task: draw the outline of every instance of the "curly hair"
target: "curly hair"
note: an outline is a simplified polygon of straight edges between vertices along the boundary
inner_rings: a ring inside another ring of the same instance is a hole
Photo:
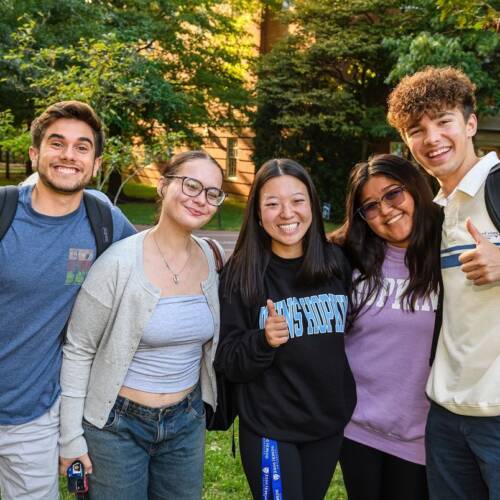
[[[419,121],[424,113],[437,113],[446,109],[458,107],[462,111],[465,121],[476,109],[475,91],[476,87],[464,72],[458,69],[450,67],[428,67],[412,75],[405,76],[389,95],[388,100],[388,122],[400,132],[407,130],[413,124]]]

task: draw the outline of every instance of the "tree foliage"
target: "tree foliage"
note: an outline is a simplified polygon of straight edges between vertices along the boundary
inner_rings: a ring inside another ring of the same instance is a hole
[[[354,161],[360,160],[375,148],[377,143],[392,132],[385,122],[385,100],[389,87],[385,80],[397,57],[386,49],[381,42],[389,36],[403,35],[412,14],[402,12],[397,16],[400,1],[394,0],[365,0],[341,1],[301,0],[294,3],[294,9],[287,14],[286,21],[294,27],[289,34],[265,57],[258,71],[259,79],[257,94],[259,109],[255,117],[256,137],[256,159],[258,163],[272,156],[291,156],[310,168],[316,180],[322,199],[333,201],[336,216],[342,212],[345,178]]]
[[[464,69],[477,84],[480,110],[489,113],[497,112],[500,106],[499,81],[499,36],[492,30],[480,30],[458,26],[455,18],[443,16],[435,0],[390,1],[364,0],[341,1],[311,0],[297,0],[282,19],[291,26],[288,36],[281,40],[262,61],[258,70],[257,98],[259,106],[254,118],[256,133],[256,150],[255,159],[258,164],[270,157],[285,156],[295,158],[311,170],[322,198],[333,202],[337,218],[342,213],[346,177],[353,164],[380,150],[387,150],[388,140],[398,137],[386,124],[386,101],[388,93],[401,77],[429,65],[452,65]]]
[[[468,29],[470,28],[478,30],[491,30],[500,34],[500,2],[497,0],[492,0],[489,2],[482,0],[437,0],[437,4],[441,10],[441,15],[440,19],[444,22],[447,18],[451,18],[458,28]]]
[[[406,74],[410,74],[428,65],[439,66],[451,66],[461,68],[472,80],[477,85],[478,109],[480,114],[493,114],[500,111],[500,89],[498,85],[500,78],[500,37],[494,30],[479,30],[472,26],[468,28],[462,24],[457,27],[455,16],[451,15],[443,18],[435,4],[429,0],[413,1],[413,8],[418,11],[421,18],[429,21],[427,27],[398,38],[389,38],[384,41],[384,46],[390,51],[398,54],[398,59],[387,78],[388,82],[395,84]]]
[[[0,24],[0,34],[5,42],[0,52],[0,90],[6,98],[0,100],[0,109],[11,109],[18,122],[29,122],[37,112],[54,102],[67,99],[78,99],[89,103],[96,109],[106,124],[108,135],[130,146],[139,139],[148,157],[152,155],[166,157],[180,141],[189,144],[199,144],[206,127],[233,126],[241,124],[249,104],[249,94],[246,84],[251,47],[249,38],[242,35],[241,24],[250,21],[246,8],[252,5],[250,0],[235,0],[224,3],[213,0],[157,0],[95,1],[65,0],[41,2],[33,0],[5,0],[8,14]],[[121,166],[128,165],[129,156],[125,147]],[[121,162],[108,162],[110,167]]]
[[[14,120],[14,116],[10,110],[0,112],[0,149],[13,155],[15,158],[27,158],[28,149],[31,142],[29,132],[24,128],[15,125]]]

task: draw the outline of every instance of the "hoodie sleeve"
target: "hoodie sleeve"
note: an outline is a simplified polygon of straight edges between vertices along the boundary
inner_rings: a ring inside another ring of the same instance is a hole
[[[233,292],[229,297],[220,294],[221,320],[220,338],[215,360],[215,370],[224,373],[227,379],[235,383],[247,383],[259,376],[262,372],[272,365],[276,350],[268,344],[263,330],[258,327],[258,311],[244,304],[240,294]],[[224,290],[222,284],[219,290]]]

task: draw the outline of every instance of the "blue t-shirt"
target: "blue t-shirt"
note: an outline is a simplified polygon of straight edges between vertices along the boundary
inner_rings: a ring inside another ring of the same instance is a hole
[[[45,216],[34,211],[31,205],[32,186],[22,186],[20,190],[17,210],[13,223],[0,242],[0,425],[15,425],[31,421],[43,414],[53,405],[60,392],[59,379],[61,363],[61,333],[67,321],[77,294],[84,279],[95,258],[96,250],[94,236],[88,219],[83,201],[75,212],[59,217]],[[113,207],[113,242],[135,234],[135,229],[118,208]],[[104,198],[101,193],[95,195]]]

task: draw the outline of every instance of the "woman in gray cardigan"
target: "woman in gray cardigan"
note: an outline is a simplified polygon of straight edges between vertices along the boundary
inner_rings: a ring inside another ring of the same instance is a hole
[[[205,240],[194,237],[191,233],[208,222],[224,199],[222,170],[214,159],[201,150],[177,154],[168,162],[158,186],[161,208],[158,224],[150,230],[130,237],[114,245],[97,260],[86,278],[72,312],[63,351],[60,456],[61,474],[78,458],[89,473],[89,492],[92,499],[126,498],[135,499],[201,499],[204,453],[205,416],[203,401],[215,408],[216,388],[212,364],[217,344],[219,328],[218,279],[213,252]]]

